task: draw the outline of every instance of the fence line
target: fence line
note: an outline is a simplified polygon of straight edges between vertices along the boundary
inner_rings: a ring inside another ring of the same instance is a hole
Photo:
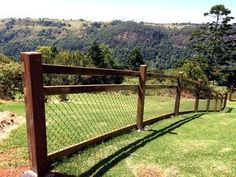
[[[223,95],[203,85],[200,80],[198,82],[183,78],[183,73],[180,72],[178,77],[153,73],[147,73],[147,65],[141,65],[139,71],[134,71],[107,69],[89,68],[65,66],[42,64],[41,54],[36,52],[21,52],[21,59],[23,68],[24,88],[26,110],[27,128],[31,170],[35,172],[39,176],[46,174],[50,165],[56,158],[69,155],[89,146],[125,132],[135,129],[143,130],[144,126],[161,120],[186,113],[220,111],[225,108],[227,100],[227,94]],[[43,74],[64,74],[81,76],[85,75],[94,76],[127,76],[136,78],[140,81],[138,85],[107,84],[85,85],[71,85],[49,86],[44,86],[43,81]],[[144,114],[146,101],[145,100],[146,91],[157,91],[155,90],[170,89],[176,93],[173,110],[163,115],[156,115],[147,120],[144,120]],[[185,91],[190,92],[194,97],[194,106],[192,110],[188,110],[180,111],[181,96]],[[69,138],[70,136],[74,137],[73,141],[79,142],[69,142],[66,147],[59,146],[55,149],[47,144],[51,141],[57,143],[55,134],[64,137],[59,133],[62,133]],[[53,96],[67,94],[74,96],[74,100],[70,103],[64,104],[55,102],[56,98]],[[147,76],[159,80],[161,84],[147,84]],[[106,117],[114,118],[115,123],[110,120],[101,120],[104,118],[99,111],[107,112]],[[72,132],[64,130],[71,125],[78,132]],[[162,84],[162,80],[166,80],[176,82],[173,84]],[[51,102],[45,103],[45,96],[53,97]],[[110,125],[114,123],[113,128],[103,129],[107,123]],[[135,101],[136,97],[136,118],[133,114]],[[206,105],[203,105],[204,109],[200,109],[203,100],[206,100]],[[127,92],[128,96],[122,95],[117,92]],[[215,101],[212,109],[212,99],[216,100]],[[96,99],[88,99],[96,95]],[[90,132],[87,136],[86,127]],[[107,100],[109,101],[100,102],[100,100]],[[90,111],[91,107],[97,108]],[[133,115],[135,119],[130,119]],[[102,110],[104,109],[112,109],[110,110]],[[45,105],[47,106],[45,112]]]
[[[229,89],[229,96],[228,100],[230,101],[234,101],[236,100],[232,98],[234,93],[236,90],[236,89],[235,85],[231,85],[231,87]]]

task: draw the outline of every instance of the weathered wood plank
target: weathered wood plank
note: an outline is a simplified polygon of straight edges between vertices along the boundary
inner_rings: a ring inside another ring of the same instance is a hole
[[[187,82],[188,83],[196,86],[197,84],[198,86],[198,82],[196,81],[195,81],[185,78],[183,78],[183,82]]]
[[[136,71],[124,70],[108,69],[98,68],[93,68],[79,67],[71,66],[55,65],[43,64],[43,73],[54,74],[64,74],[81,75],[100,76],[110,76],[114,75],[123,76],[138,76],[140,72]]]
[[[27,131],[28,143],[30,162],[30,167],[32,171],[36,173],[39,177],[43,176],[47,173],[48,169],[47,152],[46,131],[45,114],[43,86],[41,54],[36,52],[22,52],[21,55],[22,69],[23,74],[24,92],[25,101],[26,117]]]
[[[140,130],[144,129],[143,128],[143,121],[144,111],[145,97],[146,81],[147,66],[145,65],[141,65],[140,68],[139,83],[138,96],[137,111],[136,120],[137,128]]]
[[[147,84],[146,87],[146,89],[172,89],[177,88],[177,85],[171,85],[157,84]]]
[[[179,113],[180,103],[182,89],[182,85],[183,73],[181,72],[179,72],[179,76],[177,81],[176,96],[175,103],[174,112],[175,116],[178,116]]]
[[[124,85],[108,84],[104,84],[102,85],[74,85],[56,86],[44,86],[44,94],[47,95],[55,95],[64,94],[81,93],[98,92],[115,91],[125,90],[136,91],[138,90],[138,85]]]
[[[169,75],[165,75],[161,74],[148,72],[147,75],[147,77],[152,77],[160,79],[168,79],[173,81],[177,81],[178,77],[176,76]]]

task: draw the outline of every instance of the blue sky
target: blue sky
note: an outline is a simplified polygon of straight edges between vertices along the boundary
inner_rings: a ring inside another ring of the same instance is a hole
[[[124,20],[129,20],[151,22],[159,23],[186,22],[200,23],[208,21],[210,20],[202,15],[203,13],[209,11],[212,5],[223,4],[232,11],[232,16],[236,17],[236,0],[1,0],[0,18],[5,18],[14,17],[21,18],[25,17],[38,18],[48,18],[71,19],[78,19],[82,18],[86,20],[97,21],[110,21],[115,19]]]

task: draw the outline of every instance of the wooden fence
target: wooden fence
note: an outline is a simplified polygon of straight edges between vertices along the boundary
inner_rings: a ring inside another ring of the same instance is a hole
[[[76,152],[81,149],[93,144],[97,143],[119,134],[135,129],[142,130],[144,126],[161,120],[182,114],[196,112],[220,111],[225,108],[227,99],[227,94],[223,95],[207,87],[202,85],[200,81],[198,82],[183,78],[183,73],[179,73],[179,76],[164,75],[147,72],[147,66],[141,65],[139,71],[118,70],[110,69],[87,68],[81,67],[63,66],[43,64],[42,65],[41,54],[36,52],[23,52],[21,54],[22,70],[23,74],[27,127],[29,153],[31,170],[39,176],[42,176],[47,173],[50,165],[56,158],[69,155]],[[99,92],[120,91],[120,90],[137,91],[137,106],[136,123],[111,131],[99,136],[83,141],[61,150],[48,154],[47,141],[45,107],[45,96],[63,94]],[[96,85],[80,85],[44,86],[43,79],[43,74],[58,74],[99,76],[127,76],[139,78],[139,85],[104,84]],[[172,113],[160,116],[156,115],[156,117],[146,120],[144,118],[145,92],[149,89],[162,89],[161,88],[176,89],[175,105]],[[188,111],[180,112],[181,91],[188,90],[195,93],[194,109]],[[146,84],[146,77],[165,79],[173,81],[176,84]],[[207,101],[205,109],[199,109],[200,92],[206,93],[207,97]],[[211,99],[214,99],[214,109],[210,109]],[[187,88],[186,84],[192,86]]]
[[[233,98],[233,94],[235,93],[236,89],[236,87],[232,85],[229,89],[229,96],[228,100],[231,101],[235,101],[235,98]]]

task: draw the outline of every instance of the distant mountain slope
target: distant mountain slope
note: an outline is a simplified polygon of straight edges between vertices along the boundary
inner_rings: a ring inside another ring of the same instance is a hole
[[[123,62],[125,62],[130,51],[136,48],[140,49],[145,59],[149,64],[162,69],[171,68],[176,60],[189,57],[191,54],[189,39],[194,28],[194,25],[164,25],[141,23],[132,22],[114,21],[109,23],[101,22],[90,22],[82,20],[62,20],[40,19],[31,19],[28,18],[24,19],[4,19],[0,20],[0,52],[17,59],[21,51],[35,50],[39,45],[55,45],[58,49],[75,50],[80,50],[86,52],[89,45],[96,39],[99,43],[104,43],[114,50],[115,55]]]

